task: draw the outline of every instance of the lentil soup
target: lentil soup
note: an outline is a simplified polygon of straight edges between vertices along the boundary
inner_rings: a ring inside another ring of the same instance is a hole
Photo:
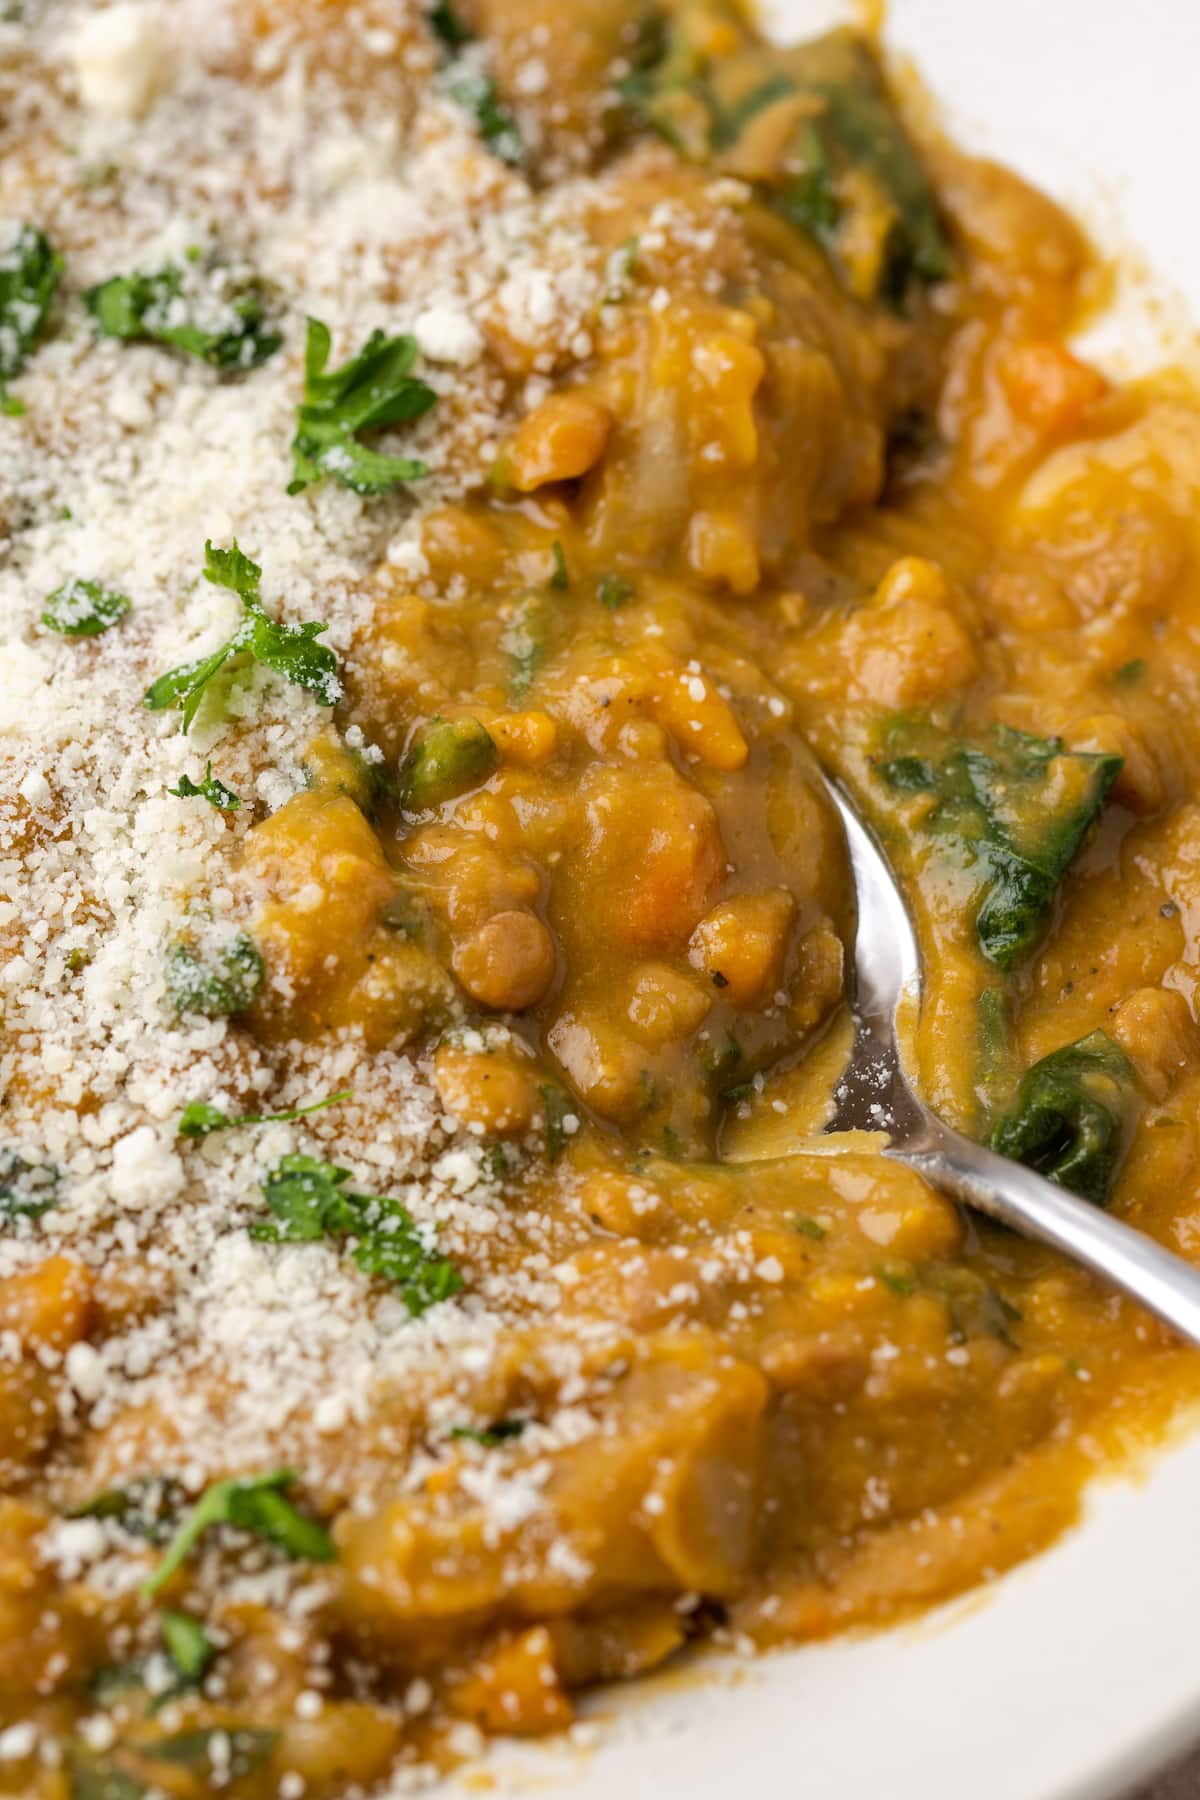
[[[24,0],[0,22],[0,834],[0,1793],[54,1800],[350,1800],[478,1753],[488,1735],[563,1731],[580,1689],[650,1670],[698,1639],[775,1645],[888,1622],[998,1575],[1069,1525],[1089,1476],[1150,1440],[1197,1389],[1200,1364],[1142,1311],[1049,1252],[960,1212],[862,1136],[822,1136],[849,1036],[844,980],[854,895],[820,765],[851,786],[906,882],[927,960],[914,1063],[945,1116],[1193,1258],[1200,1256],[1200,562],[1200,412],[1182,375],[1118,386],[1069,347],[1107,285],[1079,230],[1047,199],[904,117],[874,43],[847,29],[793,48],[767,43],[736,0],[289,0],[155,0],[109,7]]]

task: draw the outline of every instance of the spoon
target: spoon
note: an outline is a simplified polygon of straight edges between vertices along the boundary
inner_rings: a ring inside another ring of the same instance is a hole
[[[917,942],[907,907],[886,860],[844,793],[831,781],[827,787],[842,819],[855,883],[858,913],[851,995],[855,1027],[852,1055],[835,1091],[835,1113],[825,1130],[887,1131],[892,1140],[884,1155],[917,1171],[935,1188],[1026,1235],[1051,1245],[1143,1304],[1192,1343],[1200,1346],[1200,1271],[1136,1230],[1056,1184],[952,1129],[922,1101],[906,1076],[897,1044],[897,1011],[903,1000],[919,997],[921,968]]]

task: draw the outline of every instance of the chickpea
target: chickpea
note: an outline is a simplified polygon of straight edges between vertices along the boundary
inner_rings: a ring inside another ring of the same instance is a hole
[[[514,1048],[474,1049],[453,1040],[440,1045],[434,1056],[434,1081],[446,1110],[468,1127],[486,1135],[521,1136],[528,1131],[540,1106],[537,1072],[532,1060],[518,1056]]]
[[[510,910],[494,914],[453,950],[453,972],[471,997],[481,1005],[496,1011],[520,1011],[535,1004],[545,996],[556,970],[556,947],[550,933],[532,911]]]
[[[662,963],[647,963],[636,972],[627,1011],[630,1023],[641,1040],[655,1048],[690,1036],[703,1022],[711,1007],[712,998],[697,982]]]

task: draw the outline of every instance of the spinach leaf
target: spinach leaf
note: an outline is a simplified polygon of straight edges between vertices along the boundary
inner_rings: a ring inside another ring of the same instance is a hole
[[[149,1599],[176,1574],[210,1526],[230,1526],[264,1538],[293,1559],[323,1562],[333,1560],[336,1551],[322,1524],[298,1512],[286,1497],[286,1491],[299,1478],[294,1470],[281,1469],[256,1477],[225,1479],[208,1488],[178,1527],[158,1565],[142,1583],[138,1592]]]
[[[243,371],[262,365],[281,347],[283,336],[268,320],[263,284],[253,276],[236,276],[215,260],[186,266],[170,265],[158,272],[115,276],[85,292],[84,299],[100,334],[127,341],[150,341],[173,347],[197,357],[222,372]]]
[[[330,329],[311,316],[307,323],[304,400],[297,410],[297,429],[292,446],[295,473],[287,491],[294,495],[328,476],[363,496],[377,495],[429,473],[424,461],[379,453],[359,442],[363,432],[416,421],[438,401],[435,391],[410,372],[417,355],[416,339],[408,335],[389,337],[379,330],[374,331],[358,354],[334,371],[325,371],[332,343]]]
[[[62,259],[54,252],[44,232],[26,222],[19,226],[14,237],[0,252],[0,412],[13,416],[25,412],[21,403],[7,393],[7,383],[20,373],[44,330],[63,267]]]
[[[875,775],[894,795],[928,795],[932,805],[911,829],[940,843],[967,875],[974,890],[975,926],[982,953],[999,968],[1008,972],[1037,944],[1048,922],[1060,884],[1123,764],[1120,756],[1067,752],[1059,739],[1044,740],[1003,726],[995,727],[984,744],[963,743],[928,725],[902,719],[888,727],[886,753],[875,762]]]
[[[68,1747],[65,1759],[68,1800],[147,1800],[149,1792],[146,1786],[121,1771],[107,1757],[101,1756],[79,1743]]]
[[[1022,1076],[1012,1109],[995,1124],[988,1142],[1000,1153],[1022,1163],[1095,1204],[1105,1204],[1122,1161],[1132,1123],[1136,1099],[1134,1069],[1121,1048],[1103,1031],[1097,1031],[1042,1058]]]
[[[953,273],[953,258],[930,181],[892,100],[875,51],[861,35],[844,28],[786,50],[760,41],[728,0],[698,0],[674,12],[653,56],[645,57],[623,85],[624,97],[640,116],[686,156],[755,183],[763,200],[828,251],[845,284],[858,298],[900,309],[914,285],[939,282]],[[726,45],[733,33],[737,47],[714,56],[709,46],[719,38]],[[772,128],[757,133],[756,122],[771,111]]]
[[[364,1273],[384,1278],[399,1287],[410,1313],[415,1317],[461,1290],[464,1281],[451,1261],[432,1252],[403,1203],[393,1198],[366,1196],[346,1188],[350,1172],[307,1155],[296,1154],[283,1157],[264,1185],[264,1195],[275,1222],[252,1224],[251,1236],[260,1241],[283,1243],[312,1243],[327,1238],[354,1240],[353,1260]]]

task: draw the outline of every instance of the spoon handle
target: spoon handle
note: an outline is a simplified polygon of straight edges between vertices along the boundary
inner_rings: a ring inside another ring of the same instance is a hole
[[[1200,1347],[1200,1271],[1137,1230],[1032,1171],[964,1137],[928,1114],[927,1148],[897,1146],[884,1153],[916,1170],[938,1189],[1013,1228],[1057,1248],[1142,1303],[1192,1343]]]

